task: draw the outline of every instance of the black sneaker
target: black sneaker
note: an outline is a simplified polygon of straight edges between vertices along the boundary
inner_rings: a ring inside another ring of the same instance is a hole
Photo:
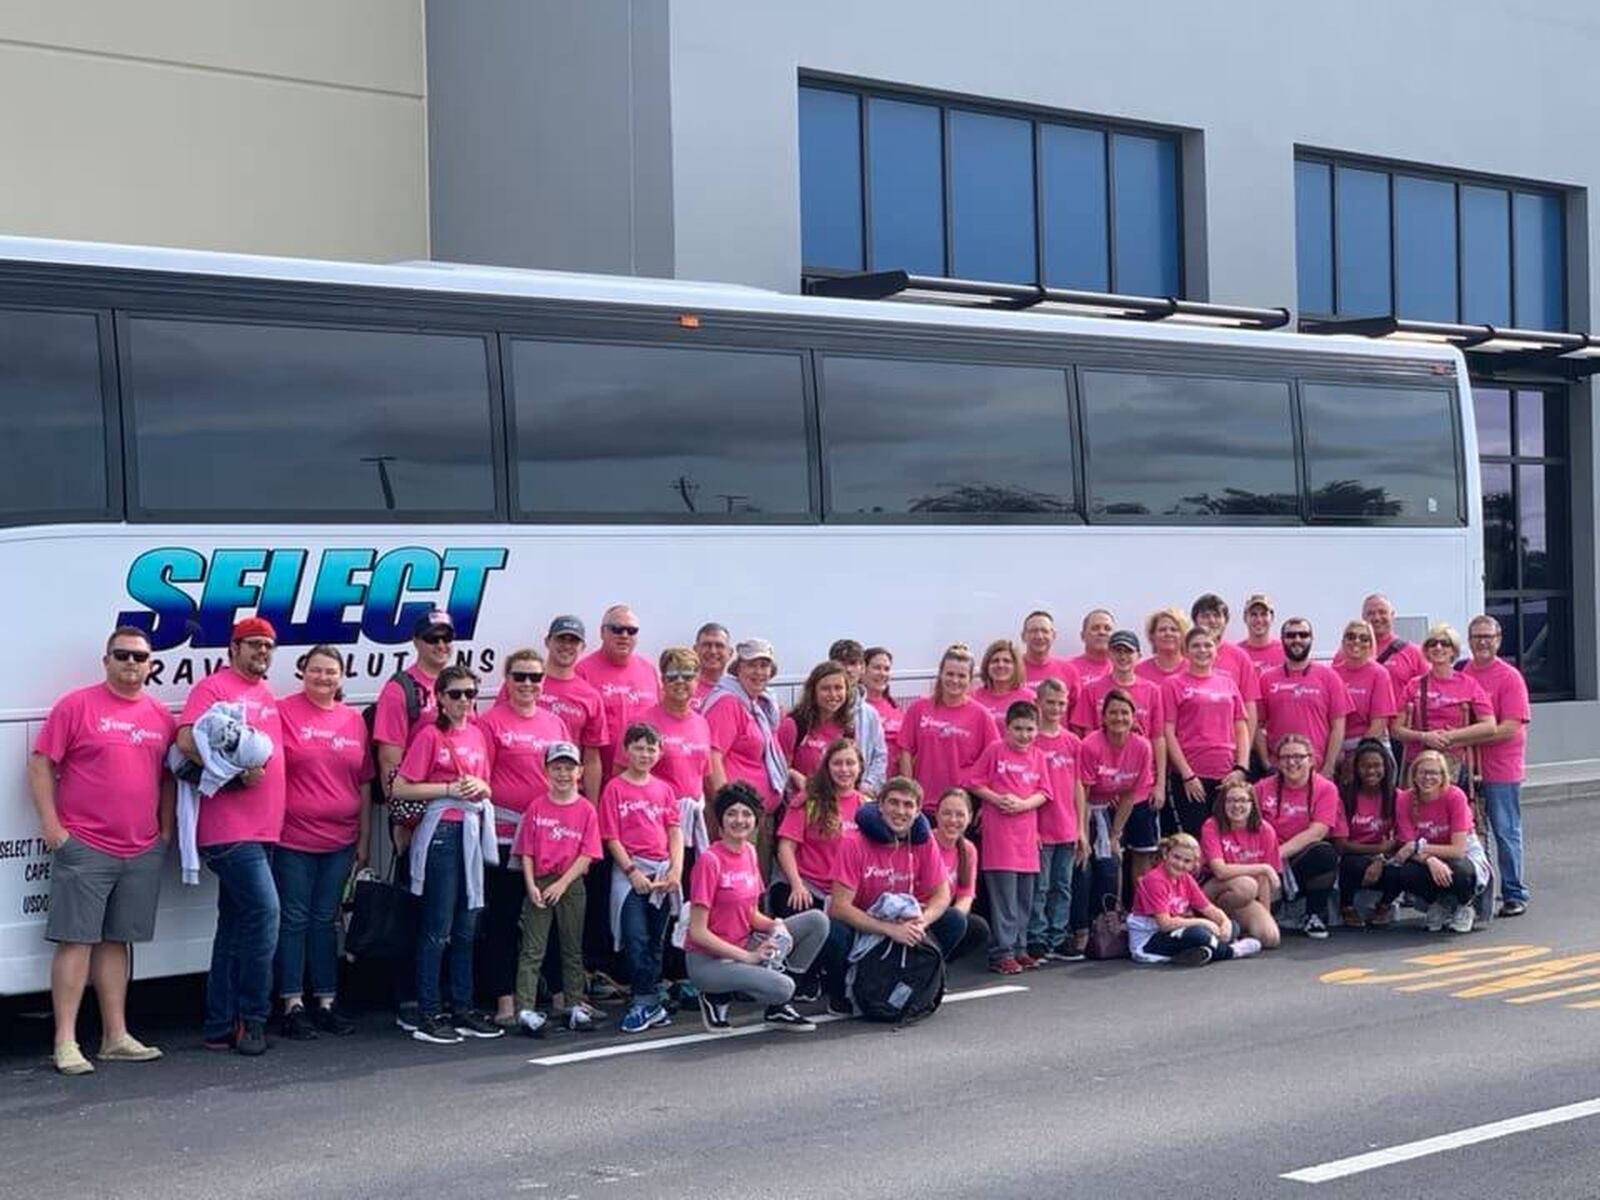
[[[790,1003],[810,1004],[814,1003],[821,998],[821,985],[820,980],[804,980],[798,982]]]
[[[456,1032],[462,1036],[483,1039],[490,1039],[502,1037],[506,1031],[482,1014],[473,1010],[454,1017],[453,1026]]]
[[[317,1005],[311,1012],[311,1021],[319,1031],[335,1036],[346,1036],[354,1033],[356,1029],[355,1023],[331,1006]]]
[[[282,1020],[282,1033],[285,1038],[295,1041],[303,1041],[316,1040],[319,1035],[311,1017],[304,1007],[297,1006],[286,1013]]]
[[[395,1023],[398,1028],[409,1033],[414,1033],[420,1026],[422,1020],[418,1004],[414,1002],[404,1002],[398,1005]]]
[[[443,1045],[459,1043],[464,1039],[449,1019],[440,1014],[430,1016],[420,1017],[417,1027],[411,1033],[413,1039],[424,1042]]]
[[[728,1017],[729,1004],[724,1000],[720,1001],[705,993],[699,995],[699,1006],[703,1024],[706,1030],[711,1033],[720,1033],[732,1028]]]
[[[829,996],[827,1004],[827,1013],[833,1016],[844,1018],[849,1018],[855,1015],[853,1003],[846,997]]]
[[[243,1056],[259,1056],[265,1053],[268,1047],[264,1021],[246,1020],[242,1024],[242,1030],[234,1049]]]
[[[1513,918],[1525,914],[1528,908],[1525,901],[1514,899],[1510,899],[1502,902],[1497,915],[1504,918]]]
[[[764,1021],[767,1025],[788,1031],[801,1032],[815,1030],[816,1024],[799,1013],[789,1004],[768,1006],[764,1016]]]
[[[1172,961],[1180,966],[1193,967],[1207,965],[1213,959],[1213,950],[1207,946],[1191,946],[1183,949],[1173,956]]]

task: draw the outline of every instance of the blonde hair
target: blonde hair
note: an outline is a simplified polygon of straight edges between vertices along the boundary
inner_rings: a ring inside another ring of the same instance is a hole
[[[503,673],[507,678],[516,663],[527,661],[537,661],[542,667],[546,662],[544,654],[538,650],[530,647],[523,647],[514,650],[505,658],[503,666]]]
[[[1376,636],[1370,623],[1364,619],[1358,618],[1349,621],[1342,631],[1341,638],[1348,636],[1352,632],[1364,633],[1371,645],[1376,646]]]
[[[1443,753],[1435,749],[1426,749],[1417,754],[1406,769],[1406,786],[1415,793],[1416,789],[1415,779],[1418,768],[1425,763],[1435,766],[1441,771],[1444,782],[1443,786],[1448,786],[1453,782],[1454,772],[1451,764]]]
[[[663,673],[672,668],[691,670],[698,672],[699,666],[698,657],[692,649],[685,647],[668,647],[661,652],[658,661],[659,670]]]
[[[1159,621],[1164,618],[1169,618],[1177,624],[1180,635],[1180,639],[1186,636],[1191,626],[1188,616],[1180,609],[1174,606],[1168,606],[1156,610],[1149,615],[1145,623],[1145,631],[1147,640],[1154,644],[1155,628]]]
[[[964,643],[957,642],[949,645],[941,656],[930,694],[935,703],[941,703],[943,699],[942,686],[942,673],[947,662],[961,662],[967,665],[970,673],[975,674],[975,659],[969,647]]]
[[[1183,832],[1177,832],[1163,838],[1159,844],[1160,855],[1164,860],[1173,849],[1187,849],[1194,853],[1198,859],[1200,852],[1200,846],[1198,840],[1190,834]]]
[[[1450,642],[1454,653],[1460,655],[1462,643],[1458,633],[1452,626],[1445,622],[1439,622],[1429,627],[1424,643],[1438,639],[1444,639]]]

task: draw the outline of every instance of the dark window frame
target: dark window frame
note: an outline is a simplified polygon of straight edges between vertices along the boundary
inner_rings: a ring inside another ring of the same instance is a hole
[[[1042,174],[1043,126],[1061,126],[1098,132],[1103,138],[1106,219],[1105,238],[1108,288],[1096,290],[1131,291],[1117,286],[1114,138],[1119,134],[1156,139],[1171,144],[1175,171],[1177,288],[1171,294],[1176,298],[1188,297],[1186,206],[1187,179],[1183,149],[1185,128],[1078,114],[1036,105],[1006,103],[939,91],[880,84],[820,73],[802,72],[798,79],[798,88],[841,92],[857,98],[862,235],[861,260],[866,271],[903,268],[899,263],[878,264],[873,261],[869,100],[878,99],[936,106],[939,112],[942,187],[944,272],[939,273],[949,277],[954,259],[950,138],[950,115],[954,110],[1025,120],[1030,123],[1033,178],[1034,235],[1034,281],[1041,281],[1045,266],[1045,212]],[[856,273],[849,269],[805,264],[801,245],[803,277],[837,277]]]

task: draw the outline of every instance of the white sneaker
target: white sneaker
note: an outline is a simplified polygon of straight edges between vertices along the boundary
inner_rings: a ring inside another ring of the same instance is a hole
[[[517,1015],[517,1023],[522,1033],[531,1037],[542,1037],[547,1023],[547,1018],[545,1014],[532,1010],[520,1010]]]
[[[1442,903],[1435,901],[1429,905],[1426,914],[1426,930],[1431,933],[1437,933],[1442,931],[1447,919],[1448,911]]]
[[[1247,958],[1260,953],[1262,949],[1260,941],[1251,937],[1242,937],[1231,943],[1233,958]]]
[[[1472,904],[1461,904],[1456,907],[1448,922],[1452,932],[1459,934],[1469,933],[1473,930],[1476,914]]]
[[[582,1004],[572,1005],[568,1012],[567,1024],[569,1030],[577,1032],[589,1032],[595,1029],[595,1021],[587,1006]]]

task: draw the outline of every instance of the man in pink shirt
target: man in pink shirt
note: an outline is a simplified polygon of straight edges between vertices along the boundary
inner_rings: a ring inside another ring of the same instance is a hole
[[[733,644],[730,632],[724,625],[716,622],[707,622],[700,627],[696,634],[694,649],[699,666],[699,672],[694,688],[691,706],[698,713],[703,701],[724,675],[731,657]]]
[[[601,618],[601,648],[576,663],[576,674],[601,693],[610,740],[601,752],[602,774],[608,780],[617,768],[615,764],[622,750],[621,740],[627,728],[641,713],[657,704],[659,697],[659,681],[653,664],[635,654],[639,631],[638,619],[629,606],[620,603],[607,609]]]
[[[87,1074],[95,1069],[78,1048],[75,1025],[85,988],[92,976],[102,1020],[102,1061],[147,1061],[161,1057],[161,1050],[141,1044],[127,1030],[125,1009],[130,943],[153,939],[162,862],[174,831],[174,783],[164,764],[176,727],[168,711],[144,692],[152,651],[144,631],[120,626],[107,641],[102,682],[66,694],[53,706],[37,738],[26,770],[45,845],[52,853],[49,915],[44,936],[56,944],[51,971],[55,1068],[65,1075]]]
[[[1259,721],[1258,703],[1260,694],[1257,670],[1250,656],[1240,647],[1225,639],[1230,613],[1227,603],[1216,593],[1204,593],[1191,606],[1190,615],[1194,625],[1209,630],[1216,643],[1214,670],[1233,678],[1244,702],[1252,740]]]
[[[611,741],[604,703],[598,690],[577,674],[577,668],[586,643],[586,630],[581,618],[566,613],[551,620],[545,640],[547,654],[545,679],[538,703],[563,720],[572,742],[580,746],[583,754],[581,791],[591,803],[597,805],[604,781],[600,751]]]
[[[1057,635],[1052,615],[1045,610],[1036,610],[1026,616],[1021,633],[1024,650],[1024,669],[1027,683],[1033,684],[1044,678],[1056,678],[1063,682],[1068,690],[1069,712],[1081,688],[1078,671],[1068,659],[1053,656],[1052,651]]]
[[[1531,718],[1528,689],[1521,673],[1498,655],[1501,643],[1501,627],[1495,618],[1486,614],[1474,617],[1467,628],[1471,658],[1463,672],[1475,679],[1489,697],[1496,725],[1493,735],[1479,743],[1478,756],[1483,795],[1496,846],[1502,903],[1498,915],[1517,916],[1525,913],[1529,894],[1523,876],[1523,845],[1520,809],[1520,788],[1525,775],[1526,730]]]
[[[1068,661],[1077,672],[1080,684],[1084,687],[1110,674],[1113,667],[1110,651],[1110,639],[1116,628],[1114,615],[1108,610],[1096,607],[1085,614],[1080,627],[1080,636],[1083,652]]]
[[[414,623],[412,642],[415,660],[386,681],[378,693],[373,716],[373,738],[376,754],[378,777],[384,798],[388,798],[393,777],[417,729],[435,717],[434,683],[440,671],[450,663],[454,652],[454,630],[452,616],[443,609],[431,609]],[[391,823],[390,834],[397,852],[408,848],[412,829],[404,824]]]
[[[1330,667],[1310,661],[1313,633],[1308,619],[1296,617],[1285,620],[1279,633],[1286,661],[1280,666],[1260,673],[1260,727],[1256,737],[1256,750],[1266,764],[1273,765],[1276,742],[1289,732],[1306,735],[1312,745],[1313,767],[1331,780],[1342,747],[1346,722],[1352,706],[1342,681]]]
[[[1259,672],[1283,664],[1284,652],[1281,642],[1273,635],[1275,612],[1271,597],[1262,593],[1255,593],[1246,598],[1244,613],[1248,636],[1235,645],[1246,654]]]
[[[1393,604],[1383,594],[1371,594],[1363,600],[1362,617],[1372,626],[1375,640],[1373,653],[1376,661],[1388,670],[1394,683],[1396,696],[1403,694],[1405,685],[1412,679],[1430,669],[1421,651],[1417,646],[1396,637],[1393,628],[1395,612]]]

